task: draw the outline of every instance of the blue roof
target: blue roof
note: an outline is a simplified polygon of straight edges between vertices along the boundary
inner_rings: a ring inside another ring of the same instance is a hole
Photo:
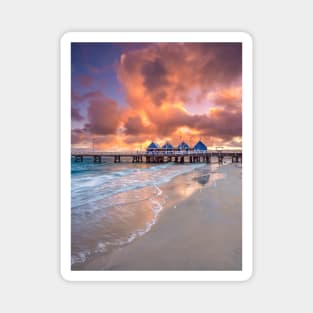
[[[173,149],[174,148],[171,144],[167,142],[168,143],[164,144],[162,148],[165,149]]]
[[[189,146],[183,141],[179,146],[178,144],[178,149],[189,149]]]
[[[160,147],[156,144],[157,143],[152,142],[151,142],[149,146],[148,145],[147,149],[156,149]]]
[[[207,147],[200,139],[197,144],[194,146],[194,150],[207,150]]]

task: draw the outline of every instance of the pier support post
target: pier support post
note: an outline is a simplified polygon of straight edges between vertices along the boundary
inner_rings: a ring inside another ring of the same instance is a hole
[[[101,163],[101,156],[99,155],[94,155],[94,163]]]
[[[83,162],[83,156],[81,155],[77,156],[77,154],[74,159],[75,162]]]
[[[140,161],[140,156],[139,155],[135,155],[134,157],[133,155],[133,163],[139,163]]]
[[[218,162],[219,164],[223,164],[223,156],[224,155],[220,154],[218,156]]]

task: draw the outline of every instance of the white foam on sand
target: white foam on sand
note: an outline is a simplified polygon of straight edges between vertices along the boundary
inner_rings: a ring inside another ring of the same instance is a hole
[[[72,211],[85,209],[92,210],[92,207],[96,207],[95,202],[105,199],[108,205],[115,203],[114,199],[110,200],[114,195],[150,186],[160,185],[171,181],[174,177],[189,172],[204,165],[202,164],[189,164],[185,166],[174,164],[163,164],[161,165],[153,166],[148,168],[134,169],[125,169],[121,171],[96,175],[94,174],[87,176],[85,174],[79,177],[72,177],[72,184],[71,188],[72,200]]]
[[[74,264],[85,263],[92,255],[97,254],[104,254],[108,252],[110,247],[122,247],[132,242],[136,239],[142,236],[151,230],[151,229],[156,223],[159,215],[163,208],[161,203],[161,199],[159,199],[163,192],[157,185],[154,185],[155,191],[155,195],[150,198],[149,200],[151,204],[151,209],[153,213],[153,216],[151,220],[145,224],[145,226],[135,231],[130,233],[126,239],[116,239],[110,242],[106,242],[100,241],[97,244],[96,248],[92,251],[87,250],[85,251],[81,251],[74,255],[72,255],[72,265]]]

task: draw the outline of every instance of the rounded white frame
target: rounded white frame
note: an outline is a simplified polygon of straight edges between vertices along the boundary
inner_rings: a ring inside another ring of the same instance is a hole
[[[61,276],[68,281],[244,281],[251,278],[253,271],[253,138],[253,96],[252,65],[253,61],[252,42],[251,36],[244,32],[68,32],[61,37],[60,74],[60,97],[61,102],[60,109],[61,114],[60,147],[60,266]],[[242,219],[242,270],[238,271],[71,271],[71,174],[70,166],[71,138],[70,134],[71,124],[71,42],[242,42],[242,114],[243,130],[242,139],[244,156],[243,160]]]

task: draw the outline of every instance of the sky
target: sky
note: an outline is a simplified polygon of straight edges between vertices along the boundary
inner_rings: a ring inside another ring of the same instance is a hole
[[[242,50],[241,43],[71,43],[71,67],[72,71],[71,84],[71,112],[72,116],[71,131],[72,148],[85,149],[93,149],[99,151],[144,150],[153,141],[161,145],[169,142],[176,146],[183,140],[192,147],[201,139],[208,147],[241,148],[242,130]]]

